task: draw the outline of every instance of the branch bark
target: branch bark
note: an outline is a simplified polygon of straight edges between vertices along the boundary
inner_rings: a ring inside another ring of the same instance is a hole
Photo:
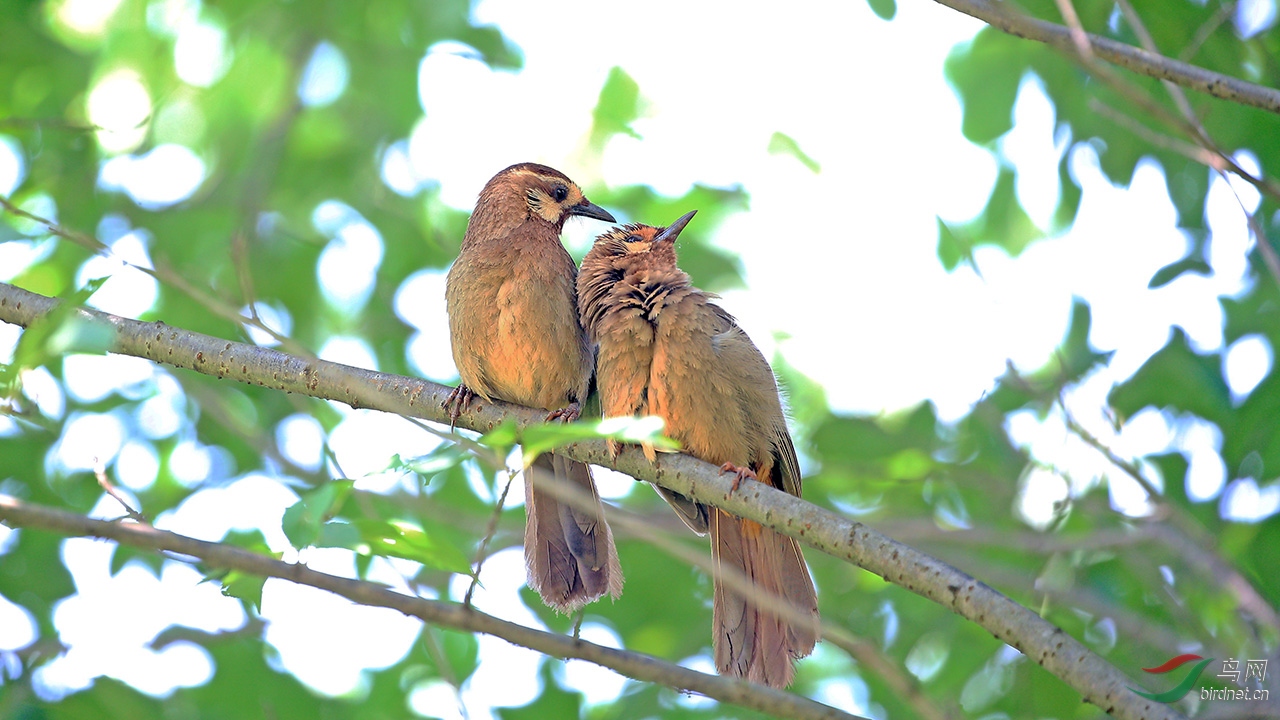
[[[1160,79],[1228,101],[1280,114],[1280,91],[1209,70],[1101,36],[1086,33],[1090,50],[1095,57],[1142,75]],[[981,20],[998,29],[1015,36],[1044,43],[1074,55],[1081,54],[1071,28],[1028,16],[1005,3],[986,0],[934,0],[941,4]]]
[[[757,482],[745,481],[735,493],[732,479],[715,466],[683,454],[664,454],[652,465],[637,448],[626,448],[614,459],[601,439],[571,444],[555,452],[581,461],[612,468],[768,526],[825,553],[865,569],[949,609],[987,629],[995,637],[1016,648],[1081,694],[1083,699],[1120,718],[1142,720],[1182,718],[1172,707],[1146,699],[1127,689],[1134,682],[1067,633],[974,578],[918,550],[895,541],[866,526]],[[110,351],[142,357],[214,376],[413,417],[448,423],[442,404],[451,389],[427,381],[371,371],[315,359],[302,359],[274,350],[221,340],[157,323],[145,323],[84,309],[78,311],[80,318],[106,324],[114,330]],[[483,433],[510,419],[521,429],[542,422],[546,412],[503,403],[476,402],[456,424]],[[27,327],[52,311],[59,301],[0,282],[0,320]]]
[[[537,630],[493,617],[466,605],[432,600],[401,594],[378,584],[331,575],[232,546],[193,539],[137,523],[108,522],[21,501],[10,496],[0,495],[0,521],[10,526],[51,531],[66,535],[111,539],[119,543],[155,551],[167,551],[201,559],[210,566],[268,578],[278,578],[332,592],[360,604],[390,608],[430,623],[470,632],[489,634],[555,658],[588,660],[634,679],[657,683],[781,717],[815,720],[861,720],[855,716],[797,695],[736,679],[702,673],[640,653],[606,647],[568,636]]]

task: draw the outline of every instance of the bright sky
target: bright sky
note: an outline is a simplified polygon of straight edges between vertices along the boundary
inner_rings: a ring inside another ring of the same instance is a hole
[[[651,2],[644,7],[565,0],[553,15],[520,0],[483,0],[474,11],[477,21],[496,24],[526,55],[519,73],[492,71],[455,44],[437,47],[422,61],[419,86],[425,117],[384,159],[384,179],[399,192],[438,182],[445,202],[468,211],[486,179],[514,161],[545,161],[585,184],[646,183],[671,196],[696,183],[745,186],[752,206],[714,231],[712,241],[740,255],[750,290],[727,293],[723,301],[769,356],[777,333],[786,333],[780,351],[823,385],[837,412],[890,413],[932,399],[944,419],[961,418],[1011,362],[1027,371],[1045,364],[1064,335],[1073,296],[1093,307],[1092,344],[1117,355],[1067,395],[1074,416],[1126,457],[1177,449],[1190,458],[1193,496],[1220,499],[1225,514],[1242,519],[1263,517],[1280,507],[1280,486],[1260,491],[1255,478],[1228,481],[1216,428],[1202,421],[1145,411],[1116,433],[1102,414],[1106,392],[1166,342],[1171,325],[1182,326],[1202,352],[1224,349],[1218,296],[1245,290],[1245,255],[1251,245],[1238,202],[1256,208],[1257,193],[1214,180],[1209,200],[1212,276],[1185,276],[1155,291],[1146,287],[1154,271],[1186,254],[1159,167],[1145,162],[1127,190],[1108,184],[1091,149],[1075,150],[1070,168],[1085,188],[1079,216],[1069,236],[1038,242],[1016,259],[989,247],[975,252],[981,277],[968,267],[947,274],[936,257],[936,216],[961,223],[981,211],[996,177],[996,158],[962,139],[959,103],[942,78],[942,61],[953,45],[970,37],[981,24],[926,0],[899,0],[897,19],[884,23],[862,2],[793,1],[785,13],[751,13],[735,2]],[[175,622],[214,631],[239,627],[245,615],[188,569],[170,563],[160,581],[135,568],[110,578],[108,545],[69,539],[63,549],[80,593],[59,606],[55,620],[72,650],[40,671],[39,686],[50,697],[76,690],[104,673],[158,695],[206,680],[212,663],[197,645],[179,643],[158,654],[145,646],[160,628]],[[263,611],[280,665],[323,694],[358,692],[364,669],[392,665],[404,655],[419,625],[392,612],[351,606],[326,594],[273,581],[265,589]],[[151,440],[174,436],[185,401],[168,373],[134,358],[85,356],[65,360],[66,394],[87,402],[126,387],[156,390],[139,415],[83,414],[71,420],[54,462],[66,469],[88,469],[96,458],[114,458],[123,484],[138,490],[153,482],[160,461]],[[205,178],[204,162],[178,142],[136,156],[138,120],[152,113],[152,101],[136,74],[124,68],[103,78],[86,100],[104,148],[118,154],[101,167],[102,189],[124,192],[146,207],[164,207],[190,196]],[[1046,466],[1025,476],[1018,510],[1032,527],[1049,521],[1053,502],[1108,475],[1116,507],[1138,515],[1146,510],[1140,494],[1065,430],[1062,416],[1013,415],[1008,430]],[[275,550],[288,551],[278,517],[297,497],[277,480],[254,474],[197,494],[156,525],[215,540],[231,528],[262,527]],[[1044,227],[1057,199],[1055,164],[1066,143],[1054,137],[1053,110],[1035,78],[1026,79],[1018,98],[1014,129],[1000,143],[1020,172],[1019,197],[1033,219]],[[331,239],[318,270],[335,305],[366,302],[383,246],[377,230],[337,199],[317,207],[314,224]],[[330,439],[349,477],[377,472],[392,454],[426,453],[435,441],[386,415],[342,409],[347,417]],[[452,381],[441,270],[425,270],[397,293],[396,311],[419,330],[408,351],[424,376]],[[493,707],[525,704],[537,693],[536,656],[482,637],[480,670],[461,693],[471,718],[491,717]],[[177,38],[178,76],[195,87],[215,84],[229,64],[224,32],[191,2],[171,0],[153,21]],[[583,148],[598,90],[614,65],[636,78],[648,107],[634,137],[612,139],[598,168],[584,160]],[[530,626],[540,623],[515,597],[524,575],[519,551],[505,551],[486,562],[478,607]],[[109,311],[136,317],[155,301],[154,282],[108,259],[88,261],[78,280],[115,274],[93,302]],[[1272,369],[1273,348],[1252,336],[1227,349],[1223,371],[1236,397],[1244,397]],[[312,106],[340,100],[348,68],[340,49],[323,43],[314,55],[299,96]],[[300,414],[276,432],[286,456],[309,468],[321,463],[319,424]],[[182,437],[174,471],[194,483],[226,466],[218,450]],[[596,703],[616,697],[622,679],[582,662],[556,671]],[[150,234],[115,221],[97,230],[119,256],[146,265]],[[33,629],[24,612],[0,597],[0,650],[25,646]],[[444,683],[417,688],[412,705],[422,713],[457,718],[458,696]],[[25,384],[47,415],[65,414],[64,392],[46,371],[33,371]],[[0,279],[9,279],[50,247],[16,242],[0,244]],[[373,352],[358,338],[333,338],[320,352],[330,359],[373,367]],[[24,174],[18,143],[0,135],[0,193],[8,195]],[[766,152],[776,131],[791,135],[823,168],[817,175],[792,158]],[[106,4],[67,0],[62,20],[100,28]],[[353,575],[350,553],[311,549],[303,557],[314,568]],[[824,689],[824,699],[851,711],[867,713],[865,687]],[[567,229],[566,242],[582,249],[603,226],[586,220]],[[378,560],[376,578],[401,587],[408,568]],[[588,622],[584,637],[616,646],[618,638],[606,625]],[[606,497],[623,496],[632,485],[601,474]],[[287,333],[288,313],[264,303],[262,315]],[[161,110],[157,124],[193,121],[182,107]],[[16,329],[0,325],[0,356],[16,340]],[[311,628],[319,615],[333,631],[319,643]],[[361,486],[384,487],[397,479],[373,474]],[[108,635],[97,620],[105,614],[122,619]],[[105,500],[95,512],[116,517],[119,509]],[[664,224],[675,218],[620,218]],[[709,670],[707,657],[684,661]],[[527,108],[517,119],[504,109]]]

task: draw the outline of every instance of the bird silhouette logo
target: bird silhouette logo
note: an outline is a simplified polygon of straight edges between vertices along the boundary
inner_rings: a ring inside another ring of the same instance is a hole
[[[1186,696],[1198,680],[1207,665],[1212,662],[1214,658],[1205,658],[1195,654],[1188,653],[1174,657],[1162,664],[1151,668],[1142,668],[1144,672],[1155,674],[1162,674],[1170,672],[1190,662],[1197,661],[1181,682],[1171,689],[1160,693],[1151,693],[1133,688],[1129,688],[1139,695],[1163,703],[1171,703],[1176,702]]]

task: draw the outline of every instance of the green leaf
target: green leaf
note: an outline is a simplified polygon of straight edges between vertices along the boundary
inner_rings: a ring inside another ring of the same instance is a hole
[[[469,559],[461,550],[424,529],[404,523],[365,519],[353,520],[350,524],[358,533],[358,537],[367,547],[369,552],[375,555],[396,557],[419,562],[429,567],[469,576],[472,571]],[[346,538],[352,537],[348,531],[342,530],[341,537]]]
[[[1026,41],[1009,36],[994,28],[987,27],[979,31],[971,41],[959,44],[952,50],[945,62],[945,74],[960,99],[963,113],[962,130],[964,136],[976,144],[986,145],[1012,128],[1012,109],[1025,66]]]
[[[1058,354],[1059,364],[1054,381],[1055,387],[1060,389],[1064,384],[1078,380],[1097,365],[1109,361],[1115,352],[1098,353],[1089,342],[1092,318],[1090,306],[1082,300],[1076,299],[1073,304],[1068,328]]]
[[[1161,288],[1186,272],[1208,277],[1212,275],[1212,269],[1202,257],[1196,256],[1190,256],[1165,266],[1156,272],[1151,279],[1148,286],[1151,289]]]
[[[521,439],[522,451],[526,465],[540,454],[583,440],[596,439],[611,439],[630,444],[648,443],[660,450],[679,450],[679,443],[663,435],[664,421],[656,416],[641,417],[624,417],[610,418],[594,423],[548,423],[527,428]]]
[[[248,531],[230,530],[223,539],[221,543],[230,545],[261,554],[278,558],[279,554],[271,551],[261,531],[256,529]]]
[[[537,699],[527,705],[516,708],[497,708],[497,716],[503,720],[540,720],[544,718],[576,718],[581,716],[582,697],[580,693],[565,691],[555,680],[550,670],[551,663],[544,663],[540,672],[543,690]]]
[[[815,174],[820,173],[821,169],[820,164],[801,149],[796,141],[790,136],[780,132],[774,132],[769,141],[768,150],[769,154],[778,154],[789,155],[800,161],[807,168]],[[891,8],[890,14],[892,14],[893,0],[881,0],[888,2]]]
[[[359,550],[364,544],[360,529],[350,523],[339,521],[331,521],[325,523],[320,527],[319,534],[314,543],[315,547],[326,547]]]
[[[895,0],[868,0],[868,4],[875,14],[882,19],[887,21],[893,19],[896,13],[896,5]]]
[[[593,112],[593,124],[590,135],[589,144],[597,152],[603,149],[606,142],[615,135],[624,134],[634,138],[641,138],[630,125],[639,118],[643,110],[643,102],[640,95],[638,84],[621,68],[616,66],[611,69],[604,85],[601,90],[597,104]]]
[[[944,268],[949,272],[955,270],[963,262],[971,267],[981,276],[981,272],[974,259],[970,241],[964,234],[953,231],[948,223],[937,217],[938,235],[938,241],[937,254]]]
[[[236,598],[245,603],[250,604],[255,612],[261,612],[262,593],[266,578],[235,571],[231,571],[221,579],[222,595]]]
[[[1070,164],[1071,150],[1068,146],[1058,164],[1058,169],[1060,193],[1058,203],[1050,222],[1050,232],[1062,232],[1071,227],[1077,215],[1083,194],[1082,189],[1070,171]]]
[[[510,451],[518,442],[518,431],[514,420],[505,420],[492,430],[477,439],[480,444],[493,448],[500,456],[505,458]]]
[[[117,575],[128,564],[136,564],[148,570],[156,579],[160,579],[165,560],[163,556],[153,551],[140,549],[125,545],[117,545],[114,549],[111,557],[109,573],[113,576]]]
[[[327,518],[332,516],[345,500],[352,490],[353,481],[329,481],[314,490],[303,494],[299,501],[285,511],[282,520],[282,529],[292,545],[299,549],[315,544],[321,536],[321,527]]]
[[[427,632],[431,633],[438,642],[445,661],[448,663],[450,672],[446,673],[444,668],[438,668],[438,674],[442,676],[451,676],[460,680],[470,677],[478,667],[478,642],[476,636],[470,633],[441,628],[432,628],[424,633],[423,642],[431,642],[436,641],[426,636]],[[428,652],[428,656],[434,666],[437,661],[435,653]]]
[[[1220,362],[1216,356],[1200,355],[1194,352],[1186,335],[1181,328],[1175,328],[1169,343],[1150,358],[1130,379],[1114,388],[1108,396],[1108,403],[1124,417],[1130,417],[1145,407],[1166,408],[1193,413],[1212,422],[1222,424],[1231,412],[1230,392],[1222,376]]]
[[[966,224],[953,226],[939,222],[939,258],[948,269],[953,269],[962,258],[973,264],[971,249],[979,245],[995,245],[1003,248],[1012,256],[1016,256],[1032,241],[1042,236],[1042,232],[1029,218],[1018,201],[1015,188],[1016,175],[1012,169],[1002,166],[987,204],[982,213],[974,220]]]
[[[21,370],[47,365],[51,360],[75,353],[103,354],[108,350],[114,337],[114,330],[110,324],[86,316],[77,312],[110,277],[103,277],[88,281],[84,286],[64,297],[55,309],[26,329],[19,338],[12,363],[0,366],[0,386],[14,393]]]
[[[403,460],[398,454],[393,457],[386,469],[413,473],[422,477],[425,482],[437,474],[458,466],[464,461],[474,458],[474,454],[460,444],[451,442],[444,442],[439,445],[431,452],[425,455]]]

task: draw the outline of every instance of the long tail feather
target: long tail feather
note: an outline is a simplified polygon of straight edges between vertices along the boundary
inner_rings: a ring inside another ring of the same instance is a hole
[[[716,568],[713,613],[713,647],[716,664],[720,673],[738,676],[776,688],[787,687],[794,675],[793,661],[811,653],[817,640],[818,625],[817,602],[814,586],[797,541],[756,523],[715,509],[711,518],[710,533]],[[724,577],[731,572],[752,583],[752,591],[746,594],[731,587]],[[770,595],[774,602],[784,602],[791,607],[791,619],[764,608]]]
[[[526,505],[525,556],[528,581],[547,605],[565,614],[569,614],[607,593],[616,600],[621,594],[623,578],[615,546],[588,465],[550,454],[537,457],[526,471]],[[566,481],[586,493],[595,503],[590,511],[579,510],[567,502],[561,502],[544,484],[556,480]]]

